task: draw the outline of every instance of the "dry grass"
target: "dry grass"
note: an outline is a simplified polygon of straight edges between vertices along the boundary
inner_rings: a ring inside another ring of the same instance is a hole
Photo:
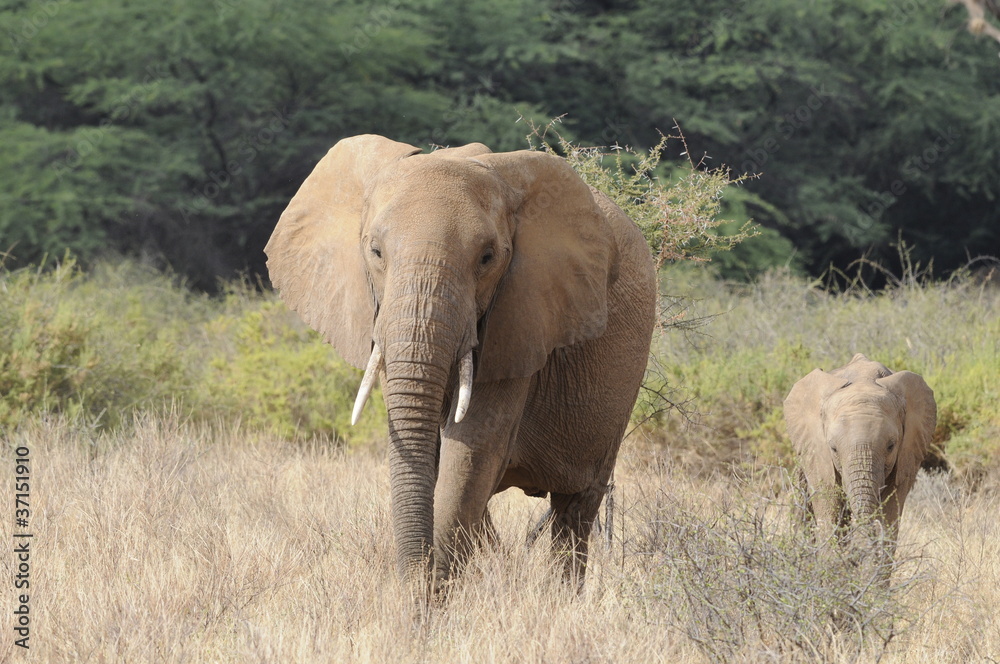
[[[380,454],[295,445],[165,418],[147,418],[125,434],[98,434],[57,422],[35,424],[13,436],[2,449],[3,467],[10,468],[12,444],[31,446],[34,463],[32,492],[34,544],[31,604],[33,619],[30,656],[12,645],[9,625],[3,625],[0,660],[47,662],[581,662],[821,661],[958,662],[1000,658],[1000,562],[997,497],[984,493],[962,495],[941,478],[921,477],[904,515],[895,590],[887,593],[845,572],[826,572],[816,564],[809,539],[789,526],[788,501],[777,472],[759,472],[750,479],[720,475],[700,480],[673,470],[672,462],[627,441],[617,476],[615,535],[610,549],[596,543],[586,588],[579,596],[560,582],[544,546],[524,547],[525,535],[544,508],[542,501],[510,492],[494,499],[493,512],[503,539],[499,550],[477,553],[448,601],[422,618],[395,578],[388,516],[388,471]],[[0,537],[10,543],[12,514],[0,518]],[[11,621],[11,587],[3,591],[3,621]],[[7,553],[0,564],[10,579],[12,559]]]

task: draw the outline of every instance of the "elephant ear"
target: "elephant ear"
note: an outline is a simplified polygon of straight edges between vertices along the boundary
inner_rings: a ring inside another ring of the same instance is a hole
[[[480,344],[480,359],[476,380],[488,381],[529,376],[542,368],[553,350],[598,337],[605,331],[608,314],[608,287],[617,271],[618,254],[612,228],[595,201],[590,189],[562,158],[541,152],[519,151],[477,156],[476,161],[492,169],[511,189],[507,192],[514,230],[511,263],[498,288],[487,316]]]
[[[795,383],[784,401],[784,414],[789,435],[795,451],[808,475],[810,469],[823,460],[829,459],[832,469],[832,459],[827,445],[822,416],[823,405],[826,399],[837,390],[849,384],[845,379],[817,368]]]
[[[876,381],[904,400],[903,432],[901,446],[897,453],[896,470],[896,487],[905,495],[915,480],[917,472],[929,449],[936,426],[936,404],[933,392],[920,375],[907,371],[899,371]]]
[[[375,310],[360,250],[361,217],[367,185],[385,165],[420,152],[418,148],[374,135],[362,135],[341,140],[323,157],[303,183],[282,214],[265,248],[270,279],[290,308],[334,346],[346,361],[359,368],[365,367],[370,353]]]

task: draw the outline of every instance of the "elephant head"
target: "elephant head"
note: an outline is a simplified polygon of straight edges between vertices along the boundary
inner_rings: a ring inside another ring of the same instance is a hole
[[[830,372],[816,369],[795,384],[783,404],[789,433],[812,495],[812,506],[821,527],[828,528],[844,522],[839,495],[842,488],[853,521],[863,525],[870,536],[880,527],[890,539],[894,539],[896,522],[921,463],[929,447],[936,423],[936,408],[933,393],[920,376],[908,371],[894,372],[858,353],[847,366]]]
[[[357,368],[366,368],[355,415],[377,375],[381,377],[389,421],[392,516],[399,570],[405,576],[427,572],[433,548],[433,505],[441,427],[462,419],[476,383],[529,376],[542,368],[552,350],[601,335],[608,317],[607,289],[616,269],[616,245],[587,185],[557,156],[527,151],[494,154],[480,143],[423,154],[417,148],[372,134],[342,139],[320,161],[284,211],[266,247],[270,277],[284,300]]]

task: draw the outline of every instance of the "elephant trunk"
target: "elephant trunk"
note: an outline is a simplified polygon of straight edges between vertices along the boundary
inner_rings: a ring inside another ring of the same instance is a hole
[[[881,503],[881,492],[884,481],[884,469],[882,460],[873,455],[870,450],[865,449],[855,453],[844,469],[844,485],[851,513],[852,523],[855,529],[854,540],[863,549],[867,548],[883,534],[885,521]]]
[[[389,425],[389,453],[392,521],[397,551],[397,565],[402,576],[412,577],[430,570],[433,543],[433,495],[437,476],[438,432],[447,375],[442,371],[410,359],[395,359],[390,356],[385,362],[386,378],[384,395]]]
[[[434,492],[437,476],[439,437],[447,388],[456,367],[458,354],[468,343],[463,326],[453,321],[465,321],[455,305],[455,298],[441,297],[441,287],[429,291],[437,295],[422,296],[411,292],[410,297],[395,297],[380,311],[376,334],[384,359],[383,395],[388,414],[391,508],[398,569],[402,576],[412,581],[427,580],[432,569]],[[412,280],[407,290],[415,288]]]

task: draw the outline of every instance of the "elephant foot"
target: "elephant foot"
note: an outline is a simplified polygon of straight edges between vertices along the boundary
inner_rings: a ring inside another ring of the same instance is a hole
[[[564,559],[564,578],[576,585],[578,590],[582,589],[586,571],[590,533],[598,513],[600,505],[608,489],[607,485],[602,484],[574,494],[551,494],[551,526],[553,551]]]
[[[436,545],[434,575],[434,594],[439,597],[446,597],[455,580],[460,574],[462,569],[468,562],[476,548],[485,547],[494,550],[501,548],[501,540],[487,508],[480,519],[469,528],[459,527],[443,534]]]
[[[553,514],[552,508],[551,507],[545,511],[545,512],[533,528],[529,532],[526,538],[525,546],[529,548],[534,545],[534,544],[538,538],[550,525]]]

